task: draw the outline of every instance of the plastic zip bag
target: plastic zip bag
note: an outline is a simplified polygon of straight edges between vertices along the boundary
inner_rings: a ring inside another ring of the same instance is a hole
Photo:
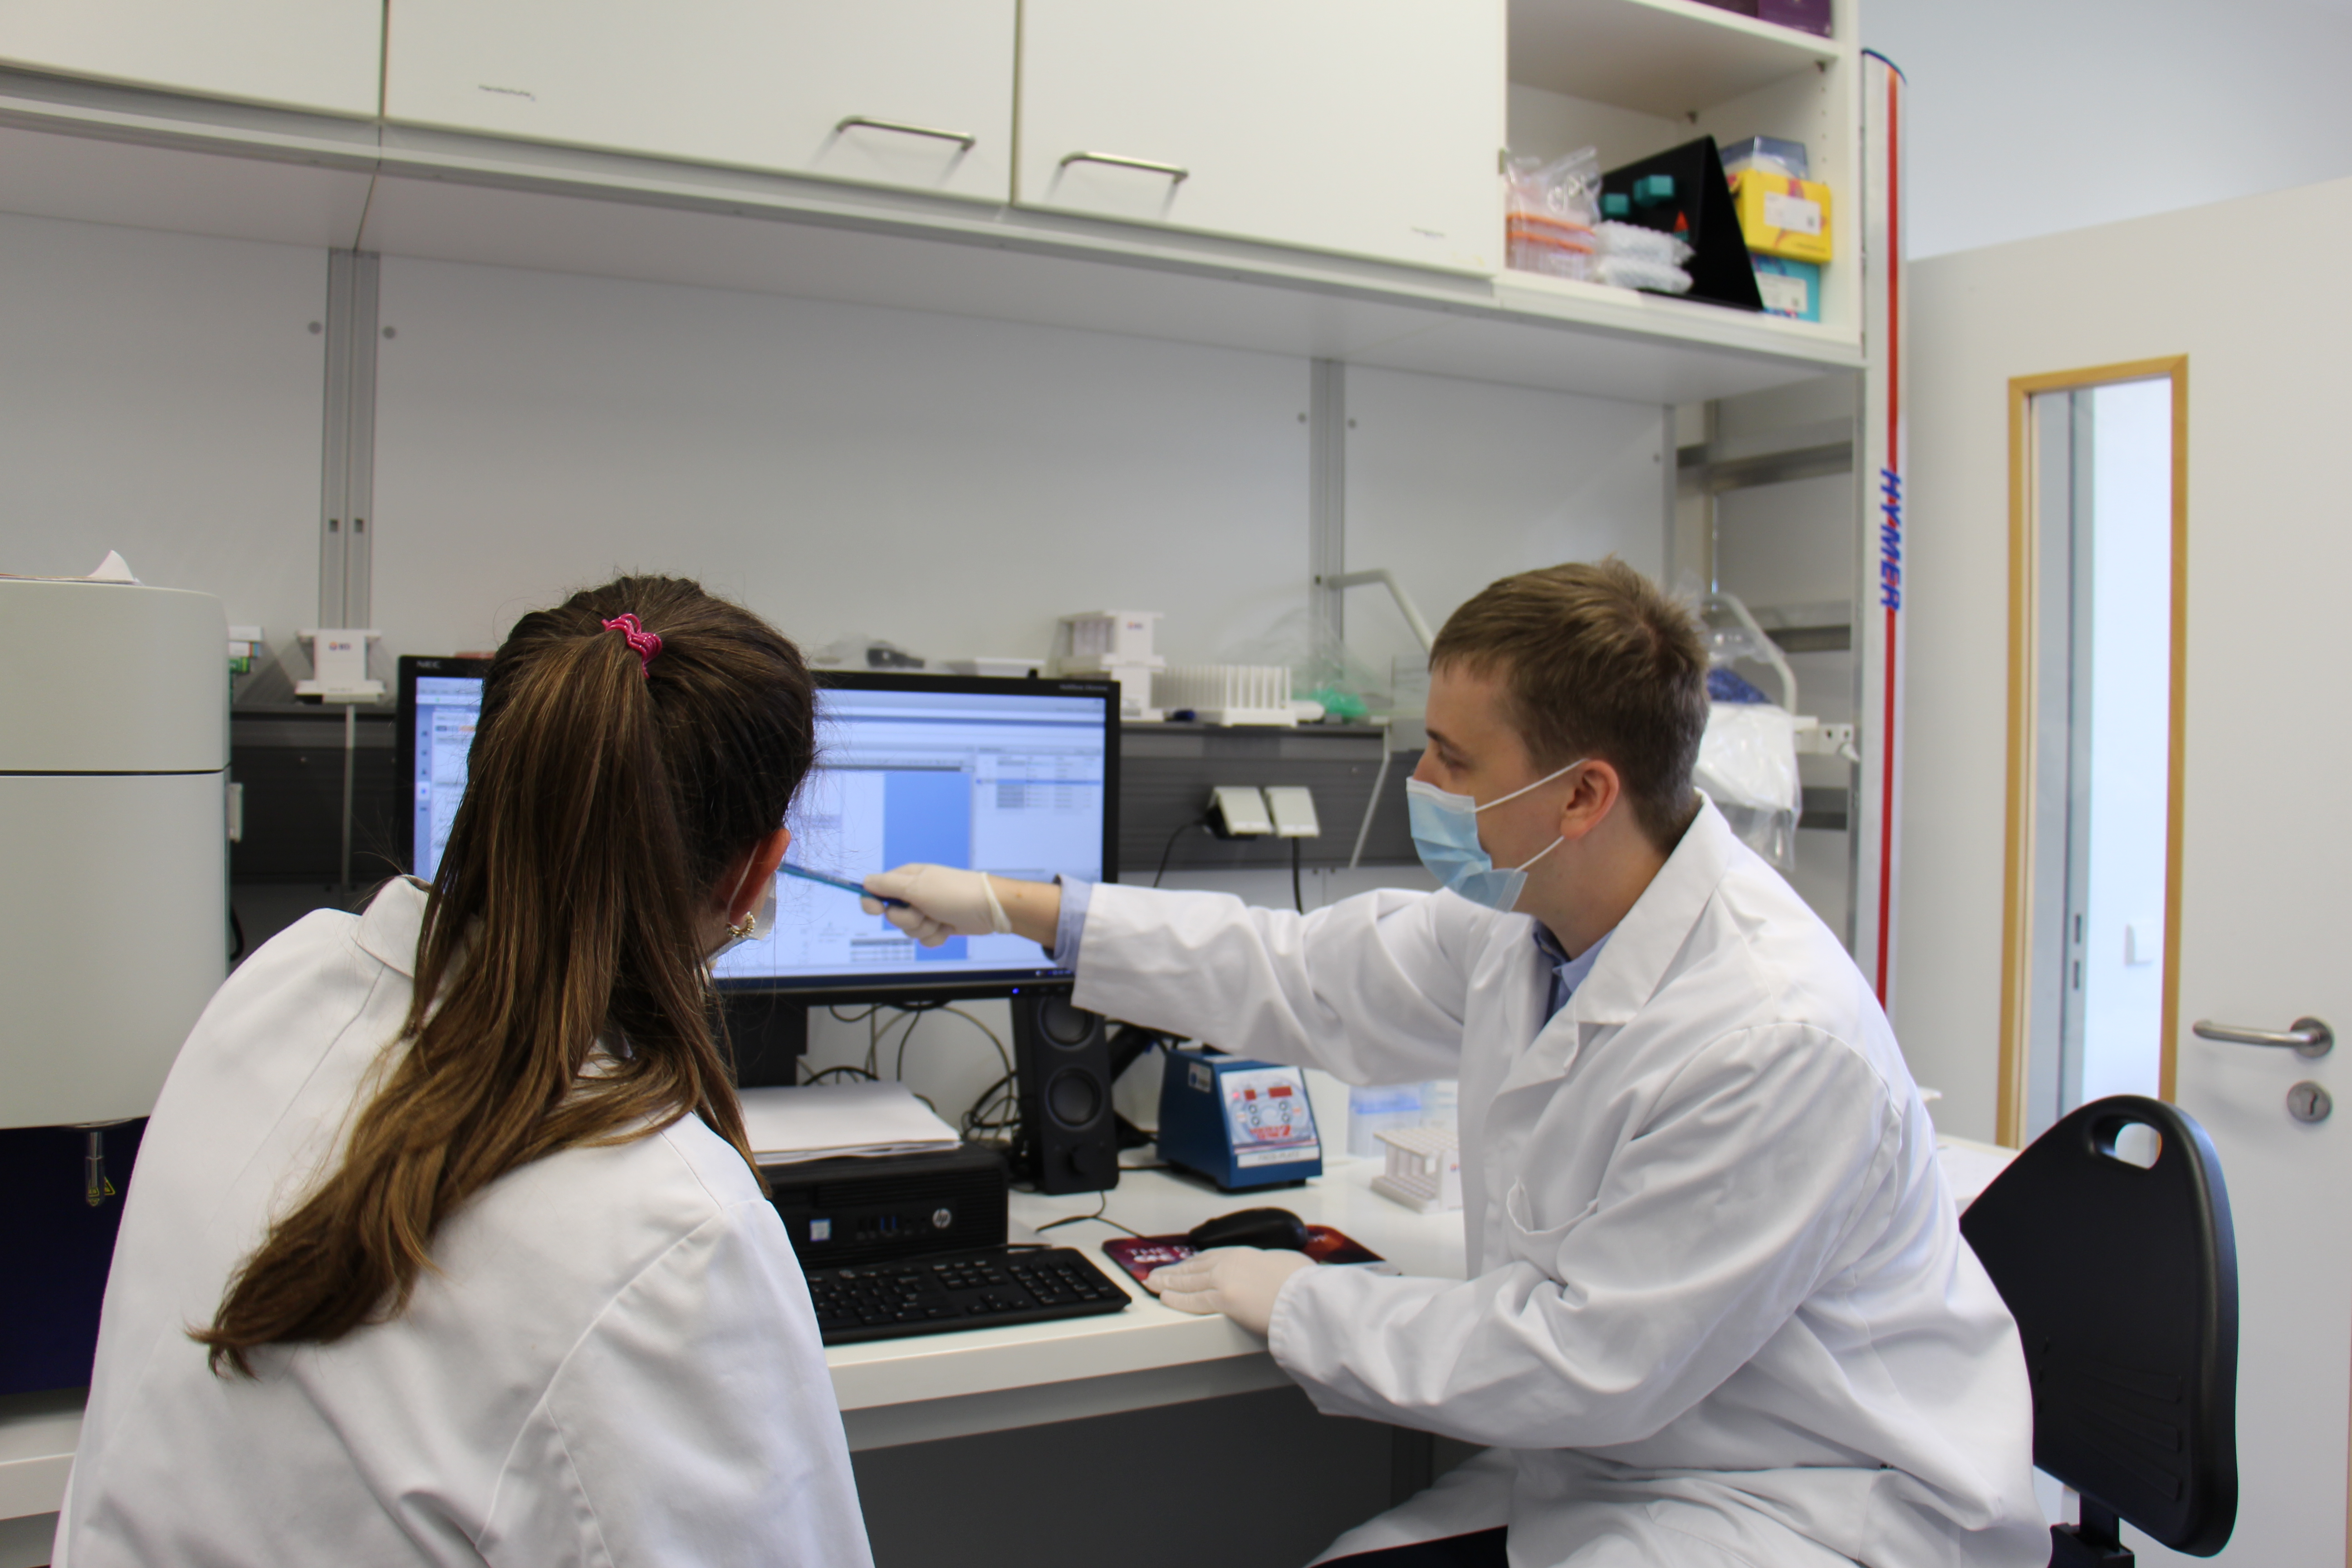
[[[1711,595],[1702,605],[1710,660],[1710,709],[1695,773],[1695,783],[1705,791],[1740,838],[1784,873],[1795,866],[1795,830],[1801,813],[1801,791],[1794,738],[1795,679],[1782,655],[1736,596]],[[1733,668],[1742,662],[1772,669],[1781,688],[1783,703],[1774,703]]]
[[[1639,225],[1612,220],[1600,223],[1594,231],[1601,249],[1592,275],[1594,279],[1610,285],[1677,295],[1688,292],[1694,282],[1684,265],[1695,254],[1692,246],[1674,234]]]
[[[1507,164],[1506,263],[1511,268],[1580,280],[1591,280],[1598,247],[1594,234],[1601,179],[1597,149],[1587,147],[1547,164],[1532,157],[1513,158]]]

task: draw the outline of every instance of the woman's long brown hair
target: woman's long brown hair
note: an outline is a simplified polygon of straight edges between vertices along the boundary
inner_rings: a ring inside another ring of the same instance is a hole
[[[230,1281],[210,1330],[192,1330],[218,1373],[225,1363],[251,1376],[250,1351],[270,1343],[328,1342],[404,1310],[440,1224],[503,1173],[571,1145],[628,1142],[696,1113],[751,1162],[738,1101],[713,1036],[705,943],[720,883],[756,840],[781,825],[814,755],[814,688],[797,648],[761,619],[682,579],[626,577],[520,620],[489,668],[469,761],[469,780],[424,914],[410,1012],[378,1089],[357,1116],[339,1165],[271,1230]],[[606,621],[628,612],[663,640],[649,666]],[[582,1076],[601,1038],[613,1058]]]

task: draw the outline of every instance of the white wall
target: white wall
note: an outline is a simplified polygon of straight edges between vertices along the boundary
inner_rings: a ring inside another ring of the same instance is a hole
[[[1654,406],[1390,371],[1351,369],[1347,375],[1348,449],[1346,557],[1350,569],[1386,567],[1398,574],[1433,629],[1458,605],[1496,578],[1520,570],[1614,554],[1653,575],[1664,568],[1667,433],[1664,411]],[[1391,658],[1420,652],[1383,588],[1351,590],[1344,619],[1351,648],[1386,670]]]
[[[1164,610],[1160,646],[1179,659],[1222,659],[1302,633],[1308,590],[1307,361],[1116,335],[745,293],[385,257],[382,270],[373,584],[384,655],[493,647],[519,614],[625,567],[687,573],[740,598],[810,645],[864,631],[932,655],[1045,653],[1057,613],[1108,605]],[[0,216],[0,572],[81,572],[118,546],[150,581],[207,588],[279,640],[315,616],[321,426],[323,252]],[[1663,561],[1664,413],[1654,407],[1400,373],[1349,373],[1349,559],[1399,570],[1433,621],[1493,578],[1528,566],[1614,552],[1651,571]],[[918,1029],[908,1073],[953,1115],[994,1073],[994,1052],[967,1023],[936,1017]],[[1412,645],[1379,595],[1358,595],[1350,615],[1377,666]],[[1308,906],[1378,883],[1427,884],[1415,867],[1307,877]],[[814,1056],[822,1064],[863,1057],[866,1027],[817,1019]],[[1267,904],[1289,902],[1286,876],[1207,879]],[[1002,1034],[1002,1003],[974,1006]]]
[[[1045,654],[1058,613],[1110,605],[1163,610],[1158,647],[1178,661],[1231,658],[1301,634],[1307,593],[1307,364],[1301,360],[1109,334],[719,290],[385,258],[378,387],[375,616],[393,652],[492,646],[514,616],[562,587],[627,564],[698,574],[814,646],[855,630],[931,654]],[[1661,560],[1663,413],[1654,407],[1403,373],[1349,373],[1348,559],[1399,570],[1433,620],[1498,574],[1612,551],[1653,570]],[[1363,595],[1354,622],[1377,665],[1410,646],[1386,606]]]
[[[1057,613],[1108,606],[1164,609],[1163,645],[1176,656],[1207,659],[1305,602],[1306,363],[1107,334],[694,288],[385,258],[378,387],[375,617],[394,652],[492,647],[521,611],[625,567],[682,573],[740,599],[809,646],[866,632],[932,656],[1046,653]]]
[[[0,214],[0,573],[82,575],[115,548],[148,583],[202,590],[222,598],[231,624],[261,624],[280,648],[317,617],[324,338],[308,329],[325,313],[325,253],[317,250]]]
[[[2343,89],[2343,62],[2352,56],[2352,10],[2330,0],[2242,0],[2226,6],[2195,0],[1864,0],[1863,38],[1906,70],[1909,89],[1909,255],[1917,258],[2352,175],[2352,94]],[[2200,230],[2206,241],[2227,244],[2226,236]]]

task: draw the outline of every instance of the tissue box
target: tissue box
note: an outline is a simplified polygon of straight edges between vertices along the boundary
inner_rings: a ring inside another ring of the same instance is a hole
[[[1729,184],[1747,247],[1752,252],[1819,264],[1832,259],[1831,194],[1827,185],[1792,176],[1765,173],[1752,166],[1730,176]]]

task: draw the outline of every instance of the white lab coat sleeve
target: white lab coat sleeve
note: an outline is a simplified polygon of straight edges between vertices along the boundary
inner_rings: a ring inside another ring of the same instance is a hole
[[[1890,1203],[1899,1130],[1885,1086],[1857,1051],[1808,1026],[1780,1025],[1739,1031],[1713,1043],[1675,1074],[1641,1121],[1624,1129],[1599,1194],[1578,1214],[1549,1213],[1540,1183],[1511,1191],[1502,1218],[1504,1263],[1468,1281],[1386,1278],[1340,1268],[1302,1271],[1285,1285],[1272,1318],[1270,1349],[1325,1413],[1372,1418],[1511,1448],[1602,1447],[1647,1438],[1717,1388],[1755,1355],[1817,1288],[1854,1261],[1843,1256],[1865,1215]]]
[[[1318,1067],[1357,1084],[1408,1082],[1457,1075],[1470,974],[1496,916],[1453,895],[1382,889],[1307,914],[1249,907],[1229,895],[1104,885],[1091,889],[1073,999],[1086,1009],[1203,1041],[1237,1055]]]
[[[493,1563],[756,1564],[770,1568],[869,1568],[871,1561],[844,1435],[803,1280],[772,1208],[763,1201],[730,1205],[676,1243],[621,1290],[568,1356],[516,1442],[500,1479],[480,1549]]]

